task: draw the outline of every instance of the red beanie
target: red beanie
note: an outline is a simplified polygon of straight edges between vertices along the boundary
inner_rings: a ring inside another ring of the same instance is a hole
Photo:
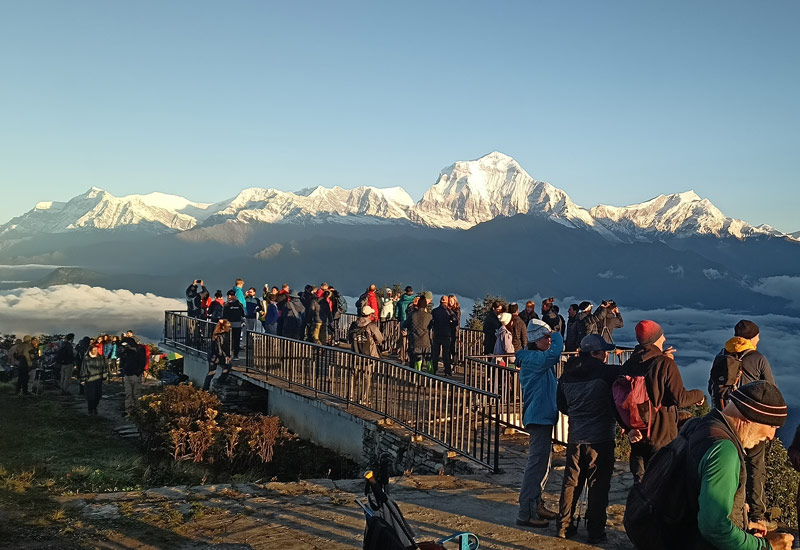
[[[650,320],[643,320],[638,323],[635,328],[635,333],[637,340],[641,345],[652,344],[654,343],[664,334],[662,329],[658,323]]]

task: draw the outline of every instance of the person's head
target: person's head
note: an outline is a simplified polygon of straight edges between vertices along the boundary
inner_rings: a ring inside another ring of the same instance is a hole
[[[418,297],[416,307],[419,309],[424,309],[426,308],[428,303],[424,295],[422,296]]]
[[[235,281],[235,286],[241,288],[243,287],[244,283],[243,279],[241,278],[237,278]]]
[[[608,352],[615,349],[615,345],[607,343],[600,335],[594,334],[590,334],[583,338],[580,343],[580,350],[581,354],[587,354],[604,362],[607,360]]]
[[[215,336],[221,333],[228,332],[231,330],[231,325],[229,320],[225,319],[220,319],[215,327],[214,332],[214,336]]]
[[[651,320],[643,320],[638,323],[635,328],[635,333],[637,341],[641,346],[650,345],[654,345],[659,349],[663,349],[663,345],[666,339],[665,338],[663,330],[659,324]]]
[[[38,347],[39,343],[39,338],[36,336],[32,336],[30,340],[30,344],[35,348]]]
[[[448,296],[448,304],[451,309],[460,309],[460,305],[458,300],[456,296],[452,294],[451,294],[449,295]]]
[[[443,295],[440,299],[440,305],[446,308],[449,307],[449,303],[448,298],[446,295]]]
[[[99,342],[90,342],[90,346],[89,347],[88,352],[91,357],[96,357],[100,352],[99,346]]]
[[[554,297],[550,297],[542,301],[541,308],[542,313],[546,313],[550,311],[552,308],[554,301]]]
[[[527,300],[525,308],[528,313],[534,312],[535,308],[535,302],[531,300]]]
[[[775,385],[763,380],[759,380],[742,386],[729,394],[729,400],[723,411],[724,415],[730,418],[744,449],[752,448],[762,441],[773,439],[778,428],[784,425],[788,413],[788,409],[781,393]]]
[[[506,326],[506,327],[510,325],[512,320],[512,316],[511,314],[507,312],[502,312],[498,317],[499,320],[502,326]]]
[[[372,307],[371,307],[367,305],[362,307],[362,316],[367,317],[373,315],[375,312]]]
[[[326,299],[330,298],[331,294],[330,291],[326,290],[324,290],[322,294],[322,296],[325,300]]]
[[[70,342],[74,341],[74,337],[75,337],[74,333],[69,333],[65,336],[65,340],[69,342]]]
[[[284,283],[282,286],[282,290],[288,292],[290,291],[290,287],[288,283]]]
[[[518,313],[519,305],[515,302],[513,302],[508,305],[507,312],[513,315]]]
[[[560,312],[560,310],[559,306],[554,304],[552,307],[552,310],[557,314],[561,313]]]
[[[546,351],[550,348],[552,332],[551,327],[546,323],[538,319],[531,319],[528,324],[527,328],[528,348],[530,350]]]
[[[127,336],[133,338],[134,336],[134,331],[132,330],[128,330],[127,332]]]
[[[391,288],[387,288],[386,287],[385,292],[386,297],[392,297],[393,293],[392,289]]]
[[[504,306],[503,302],[499,301],[493,301],[491,305],[491,310],[497,315],[498,315],[504,311]]]
[[[375,284],[370,284],[367,290],[370,292],[375,292],[377,287],[376,286]]]
[[[329,284],[325,282],[321,283],[319,288],[324,291],[327,290],[328,290]]]
[[[572,304],[571,303],[568,309],[568,316],[571,318],[578,314],[579,308],[578,304]]]
[[[232,302],[236,300],[236,292],[232,289],[227,292],[227,298],[229,302]]]
[[[115,335],[112,338],[112,343],[118,343],[119,339],[119,337]]]
[[[580,313],[581,312],[589,313],[591,312],[593,307],[590,301],[584,301],[579,304],[578,308]]]
[[[613,300],[606,300],[604,303],[604,307],[605,307],[610,311],[615,311],[618,307],[616,302]]]
[[[423,294],[424,298],[425,297],[427,305],[428,304],[433,304],[434,299],[433,294],[431,291],[425,291]]]
[[[246,292],[246,295],[252,297],[254,297],[256,293],[256,289],[254,287],[250,287]]]
[[[760,331],[758,325],[751,321],[743,319],[736,323],[734,330],[734,335],[743,338],[748,339],[755,346],[757,346],[760,340]]]
[[[273,294],[277,294],[280,290],[277,286],[273,286],[271,290]]]
[[[412,295],[413,293],[414,292],[412,287],[410,286],[406,286],[404,290],[406,295]]]
[[[219,288],[215,293],[214,295],[215,299],[221,299],[223,298],[223,294],[221,290]]]

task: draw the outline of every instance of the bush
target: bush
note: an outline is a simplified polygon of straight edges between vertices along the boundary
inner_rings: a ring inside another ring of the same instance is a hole
[[[776,438],[771,442],[767,443],[766,459],[765,493],[768,510],[772,507],[779,507],[781,511],[781,521],[793,529],[798,527],[797,507],[798,483],[800,479],[800,474],[793,469],[789,461],[788,454],[780,439]]]

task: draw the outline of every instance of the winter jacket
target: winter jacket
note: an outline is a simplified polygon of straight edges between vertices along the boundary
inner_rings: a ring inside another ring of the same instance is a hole
[[[415,309],[409,316],[407,320],[409,328],[409,339],[411,347],[415,353],[429,352],[432,349],[429,329],[432,323],[432,314],[423,309]]]
[[[201,293],[206,292],[207,294],[207,290],[205,286],[199,286],[195,284],[190,284],[186,290],[187,313],[191,317],[197,317],[201,316],[202,310],[202,304]]]
[[[526,327],[531,319],[539,319],[539,317],[535,311],[527,312],[527,308],[523,308],[518,314],[521,320],[524,322]]]
[[[392,318],[394,312],[394,308],[395,304],[392,298],[385,297],[381,299],[380,316],[381,320],[387,320]]]
[[[306,323],[313,325],[322,322],[320,315],[320,304],[318,300],[312,298],[309,302],[305,310],[305,315]]]
[[[750,351],[745,354],[742,359],[742,373],[740,381],[740,386],[754,381],[765,380],[775,385],[775,381],[770,364],[764,355],[757,351]]]
[[[370,315],[373,321],[378,321],[380,309],[376,292],[372,291],[368,291],[366,294],[366,304],[372,308],[374,313]]]
[[[240,303],[244,308],[246,304],[246,301],[244,293],[242,289],[242,287],[236,286],[235,285],[233,289],[235,292],[236,298]]]
[[[558,363],[563,349],[563,339],[559,333],[553,333],[550,347],[547,351],[531,350],[521,350],[516,353],[516,364],[520,371],[520,383],[523,394],[523,425],[535,424],[540,425],[556,425],[558,414],[556,399],[557,387],[557,380],[555,374],[555,367]]]
[[[441,305],[432,310],[432,323],[431,327],[433,332],[433,338],[437,340],[450,340],[452,337],[452,328],[457,322],[454,313],[446,307]]]
[[[597,325],[599,334],[609,343],[613,343],[613,330],[624,327],[624,322],[620,313],[615,314],[605,307],[600,307],[594,315]]]
[[[230,331],[226,331],[220,333],[213,337],[211,353],[209,355],[209,361],[215,356],[219,358],[218,364],[223,364],[228,363],[231,356],[232,356],[231,339],[231,335]]]
[[[580,345],[579,324],[578,314],[568,318],[565,342],[565,351],[570,352],[578,350]]]
[[[582,311],[577,314],[576,324],[577,326],[576,337],[579,346],[581,340],[588,334],[595,334],[599,333],[599,327],[597,326],[596,317],[591,312]]]
[[[208,315],[210,320],[215,323],[221,319],[223,315],[223,310],[225,302],[220,298],[218,299],[214,299],[210,304],[208,311]]]
[[[489,311],[484,318],[482,331],[484,334],[484,353],[488,355],[493,353],[494,348],[496,341],[496,334],[497,330],[501,325],[498,317],[494,311]]]
[[[512,326],[511,331],[512,341],[512,345],[515,352],[526,348],[528,343],[527,336],[527,327],[525,322],[520,318],[518,314],[512,314]]]
[[[319,315],[321,322],[327,325],[333,322],[333,311],[335,308],[331,300],[329,299],[321,298],[318,300],[319,308]]]
[[[114,342],[110,342],[104,345],[104,355],[110,360],[114,360],[118,358],[118,344]]]
[[[276,304],[270,301],[267,306],[266,316],[265,317],[264,324],[270,324],[277,323],[279,317],[279,313]]]
[[[493,352],[494,355],[506,355],[515,353],[512,334],[505,326],[502,326],[497,329],[495,334],[496,340]]]
[[[87,353],[82,362],[79,377],[83,382],[92,382],[105,379],[108,372],[108,361],[104,356],[100,355],[93,357]]]
[[[561,332],[561,321],[559,315],[553,310],[551,309],[546,312],[542,312],[541,320],[545,322],[550,326],[552,330],[556,331]]]
[[[570,358],[566,364],[562,375],[558,382],[557,401],[559,411],[569,417],[568,444],[594,444],[610,442],[615,440],[616,412],[611,389],[613,383],[621,371],[620,367],[610,366],[588,354]]]
[[[395,307],[395,317],[403,326],[407,318],[408,307],[412,304],[415,298],[413,294],[403,294],[398,301]]]
[[[674,440],[678,432],[678,408],[690,406],[704,399],[702,390],[688,390],[684,387],[681,375],[675,362],[653,344],[637,345],[632,354],[622,367],[626,374],[645,377],[645,385],[653,408],[650,424],[650,443],[657,450]]]
[[[120,370],[123,376],[141,376],[144,372],[147,361],[146,352],[132,339],[126,338],[120,346]]]
[[[245,310],[241,303],[240,304],[237,299],[226,303],[223,308],[223,318],[230,321],[232,327],[237,328],[241,327],[242,321],[245,317]]]
[[[258,314],[262,309],[262,305],[260,300],[253,296],[247,296],[245,299],[245,309],[246,313],[245,315],[247,319],[253,319],[257,318]]]
[[[353,351],[358,353],[360,350],[354,339],[354,331],[362,332],[368,341],[368,351],[367,355],[374,357],[379,358],[380,354],[378,346],[383,344],[384,339],[377,323],[373,321],[367,316],[360,316],[354,323],[355,327],[350,327],[353,329],[347,337],[351,342]]]

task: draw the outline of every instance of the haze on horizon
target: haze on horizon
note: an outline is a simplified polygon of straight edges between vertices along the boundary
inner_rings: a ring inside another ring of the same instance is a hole
[[[675,2],[666,7],[626,1],[600,4],[586,1],[563,5],[466,2],[455,5],[414,2],[396,6],[362,2],[285,4],[189,2],[119,4],[88,0],[66,3],[44,0],[7,5],[0,26],[0,41],[11,54],[0,61],[8,84],[0,88],[4,125],[0,178],[6,199],[0,205],[1,223],[30,209],[39,201],[66,200],[95,185],[117,195],[162,191],[209,203],[227,198],[247,187],[274,187],[288,192],[315,185],[403,187],[417,200],[444,166],[497,150],[513,156],[534,178],[552,183],[586,208],[599,204],[626,205],[693,188],[729,216],[791,232],[799,229],[791,207],[798,202],[800,69],[794,59],[800,44],[795,28],[800,6],[788,0],[758,5],[741,1]]]

